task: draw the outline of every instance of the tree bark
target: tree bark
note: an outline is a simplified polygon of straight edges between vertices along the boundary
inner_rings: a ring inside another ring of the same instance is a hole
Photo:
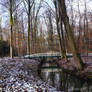
[[[57,6],[57,2],[55,0],[54,3],[56,11],[56,19],[57,31],[59,39],[59,45],[61,57],[64,57],[63,49],[62,44],[61,36],[59,26],[59,22],[58,13]]]
[[[12,0],[10,0],[10,57],[13,58],[13,45],[12,47],[13,40],[13,36],[12,38],[13,32],[13,23],[12,10]]]
[[[81,30],[82,32],[81,21],[82,17],[80,12],[79,1],[78,2],[78,7],[79,19],[79,27],[78,31],[79,29],[78,33],[79,31],[78,40],[77,42],[79,43],[77,49],[78,47],[78,52],[82,53],[81,52],[81,47],[80,49],[81,45],[81,39],[82,41],[81,37],[82,35],[80,34],[82,34]]]
[[[69,41],[70,45],[70,48],[72,52],[75,59],[75,63],[77,64],[77,68],[78,70],[82,70],[83,68],[83,63],[81,57],[80,59],[80,55],[79,57],[77,51],[75,44],[73,35],[72,30],[72,29],[69,23],[69,19],[67,15],[65,3],[65,0],[58,0],[60,11],[61,15],[63,18],[64,25],[66,30],[68,34]]]
[[[60,31],[62,40],[62,45],[63,49],[62,47],[63,53],[63,57],[66,58],[66,48],[65,43],[65,39],[64,35],[65,37],[64,33],[63,24],[61,13],[59,16],[60,16],[60,23],[61,33]],[[59,12],[60,14],[60,9]]]
[[[27,55],[30,55],[30,8],[31,10],[30,4],[30,0],[28,0],[28,28],[27,41]]]

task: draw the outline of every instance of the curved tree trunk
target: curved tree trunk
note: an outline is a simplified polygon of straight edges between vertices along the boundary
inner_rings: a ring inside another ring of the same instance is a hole
[[[60,32],[59,23],[58,13],[57,6],[57,2],[55,0],[54,3],[56,11],[56,19],[57,31],[59,39],[59,45],[61,57],[64,57],[65,55],[64,51],[63,50],[62,41]]]
[[[65,4],[65,0],[58,0],[60,11],[61,15],[62,15],[65,28],[68,34],[69,41],[70,45],[70,48],[72,52],[75,59],[75,63],[77,64],[77,68],[78,70],[82,70],[83,66],[83,63],[81,57],[80,59],[80,55],[79,57],[78,55],[75,44],[73,35],[71,26],[70,26],[69,22],[69,18],[68,18]]]

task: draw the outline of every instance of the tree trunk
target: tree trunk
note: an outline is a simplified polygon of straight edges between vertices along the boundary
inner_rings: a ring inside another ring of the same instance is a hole
[[[22,33],[23,31],[22,39],[23,37],[22,45],[23,43],[22,53],[23,57],[25,54],[25,50],[26,52],[25,47],[25,36],[24,27],[24,23],[23,16],[21,16],[22,24]]]
[[[66,51],[65,42],[64,31],[63,26],[62,15],[60,18],[60,24],[61,28],[60,26],[61,30],[61,33],[60,31],[62,40],[62,45],[63,49],[62,47],[63,53],[63,57],[66,58]],[[59,12],[60,12],[60,11],[59,10]],[[61,14],[60,13],[60,15],[61,15]]]
[[[59,45],[61,57],[64,57],[63,49],[62,44],[61,36],[59,26],[59,21],[57,8],[57,4],[56,3],[58,2],[54,1],[54,3],[56,11],[56,19],[57,31],[59,39]]]
[[[12,31],[13,27],[13,23],[12,10],[12,0],[10,0],[10,57],[13,58],[13,49],[12,42],[13,44],[13,39],[12,34],[13,36],[13,29]]]
[[[78,55],[75,44],[73,35],[72,30],[72,29],[69,23],[69,19],[67,15],[65,3],[65,0],[58,0],[60,11],[61,14],[63,18],[63,23],[64,21],[65,28],[68,34],[69,41],[70,45],[70,48],[72,52],[75,59],[75,63],[77,64],[77,68],[78,70],[82,70],[83,66],[83,63],[80,57],[79,55],[78,57]]]
[[[2,31],[1,22],[1,18],[0,20],[0,40],[4,39],[2,37]]]
[[[81,40],[82,42],[81,35],[82,37],[82,33],[81,30],[82,32],[81,21],[82,17],[80,12],[79,1],[78,2],[78,7],[79,19],[79,26],[78,33],[79,31],[78,37],[78,41],[76,42],[80,44],[76,45],[78,46],[77,49],[78,47],[78,52],[81,53],[81,48],[80,48],[82,43]]]
[[[27,41],[27,55],[30,55],[30,7],[31,9],[30,4],[30,0],[28,0],[28,28]]]

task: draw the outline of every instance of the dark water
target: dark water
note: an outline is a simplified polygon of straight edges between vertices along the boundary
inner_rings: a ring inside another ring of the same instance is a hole
[[[92,92],[92,83],[87,81],[81,80],[64,72],[64,70],[63,72],[61,68],[59,68],[59,66],[55,63],[44,63],[41,67],[41,74],[40,74],[43,80],[44,81],[48,83],[54,87],[57,88],[58,91],[67,92]]]

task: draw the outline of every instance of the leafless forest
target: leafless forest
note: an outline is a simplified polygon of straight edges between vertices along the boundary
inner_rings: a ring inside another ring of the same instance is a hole
[[[84,66],[83,62],[80,56],[81,55],[87,55],[92,53],[92,5],[91,7],[92,1],[90,0],[77,0],[79,1],[73,0],[0,0],[0,56],[2,57],[9,56],[12,58],[16,56],[21,56],[28,55],[36,53],[58,52],[59,52],[63,59],[64,58],[66,59],[67,58],[66,54],[68,53],[72,53],[75,59],[75,63],[77,64],[77,69],[82,70],[82,69]]]
[[[30,56],[31,56],[35,54],[41,53],[42,56],[45,57],[44,62],[45,60],[49,61],[51,60],[57,62],[61,69],[65,71],[69,74],[85,79],[92,79],[92,0],[0,0],[0,92],[58,92],[54,88],[49,86],[48,83],[45,83],[40,80],[37,73],[38,69],[42,67],[42,64],[39,68],[39,63],[43,63],[41,56],[39,59],[41,60],[35,60],[26,58],[26,59],[23,57]],[[53,57],[48,54],[49,52],[52,56],[52,53],[59,53],[60,58],[59,59],[57,55]],[[69,92],[64,90],[66,90],[66,85],[68,86],[67,82],[64,87],[60,88],[64,91]],[[70,76],[66,77],[62,72],[62,77],[67,78]],[[62,82],[62,86],[66,82],[66,78],[63,84],[63,80]],[[73,56],[69,58],[68,55]],[[92,90],[90,91],[84,91],[87,92],[91,92]],[[68,91],[71,92],[76,92],[74,91]],[[58,59],[53,59],[55,57]],[[49,56],[45,56],[43,55],[48,55]],[[51,58],[52,59],[48,59],[46,58]],[[53,64],[52,63],[51,68]],[[77,91],[80,92],[82,91]]]

